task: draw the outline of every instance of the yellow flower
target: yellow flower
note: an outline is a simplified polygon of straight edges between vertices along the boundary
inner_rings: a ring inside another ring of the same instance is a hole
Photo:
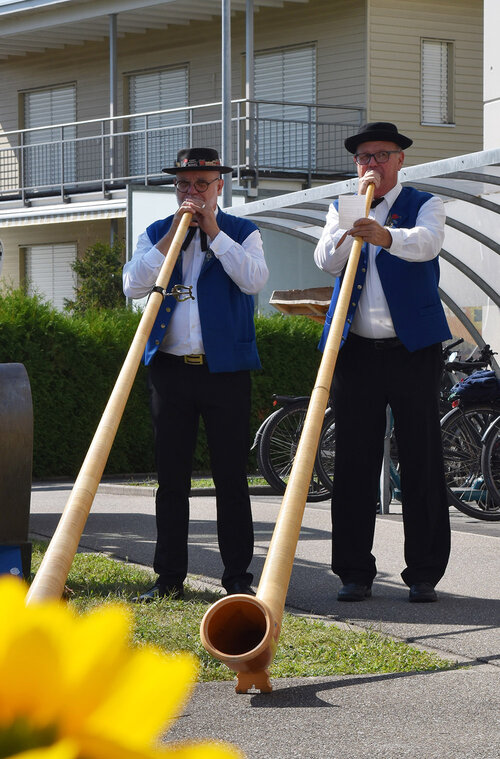
[[[172,744],[159,748],[154,748],[162,733],[179,714],[190,696],[197,675],[197,661],[189,654],[166,654],[151,646],[133,649],[130,645],[132,617],[125,607],[114,605],[104,606],[79,617],[64,602],[50,601],[25,605],[26,586],[17,579],[7,576],[0,579],[0,607],[2,611],[0,630],[0,759],[11,757],[18,759],[145,759],[235,759],[242,756],[238,750],[227,744],[209,742]]]

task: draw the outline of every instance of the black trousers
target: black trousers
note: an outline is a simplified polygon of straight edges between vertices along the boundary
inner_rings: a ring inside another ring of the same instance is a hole
[[[150,394],[155,443],[155,458],[159,484],[156,500],[157,541],[153,565],[162,582],[179,583],[185,579],[188,567],[189,495],[191,484],[192,466],[200,415],[204,421],[216,494],[218,543],[224,568],[222,583],[225,587],[236,580],[251,584],[253,577],[247,570],[253,555],[253,525],[247,479],[247,463],[250,436],[249,423],[250,418],[251,380],[249,371],[210,373],[206,365],[189,365],[158,352],[150,365],[149,378]]]
[[[332,568],[344,584],[351,582],[370,584],[376,575],[376,562],[372,552],[386,422],[386,405],[392,409],[400,465],[405,546],[404,555],[406,566],[401,576],[407,585],[423,581],[436,584],[444,573],[450,553],[450,535],[449,512],[444,475],[438,400],[442,367],[441,344],[436,344],[411,353],[401,344],[391,347],[350,334],[339,353],[333,381],[333,395],[336,417],[336,451],[332,508],[333,537]]]

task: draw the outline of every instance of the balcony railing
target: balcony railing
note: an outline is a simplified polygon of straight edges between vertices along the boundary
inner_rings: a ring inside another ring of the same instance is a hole
[[[28,204],[31,198],[60,195],[62,199],[73,193],[100,192],[105,197],[110,190],[124,187],[127,183],[154,184],[168,183],[169,179],[160,169],[171,163],[178,150],[189,145],[205,145],[222,150],[221,102],[203,105],[47,126],[0,133],[0,200],[19,199]],[[304,176],[307,184],[315,176],[330,176],[352,172],[352,164],[343,146],[343,139],[359,127],[365,112],[360,108],[289,102],[236,100],[232,102],[232,163],[240,186],[248,180],[257,186],[261,174],[295,175]]]

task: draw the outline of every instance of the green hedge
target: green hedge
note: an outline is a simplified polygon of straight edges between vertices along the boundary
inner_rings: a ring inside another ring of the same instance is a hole
[[[29,297],[17,289],[0,294],[0,363],[20,363],[25,365],[30,380],[34,414],[34,478],[74,476],[78,473],[134,336],[140,316],[131,310],[93,312],[79,317],[58,312],[37,296]],[[271,317],[258,317],[256,321],[257,337],[263,370],[253,373],[252,433],[272,410],[272,393],[308,394],[312,389],[319,365],[320,355],[316,348],[321,329],[320,325],[304,317],[284,317],[278,314]],[[153,472],[152,438],[146,382],[147,370],[141,364],[106,466],[106,474]],[[195,470],[209,471],[206,444],[202,434],[196,453]],[[256,464],[251,456],[250,469]]]

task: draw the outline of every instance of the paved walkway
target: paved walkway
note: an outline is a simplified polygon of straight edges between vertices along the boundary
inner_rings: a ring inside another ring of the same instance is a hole
[[[378,517],[375,546],[379,573],[375,582],[373,599],[357,604],[340,604],[335,600],[339,582],[330,572],[330,520],[328,503],[307,505],[287,598],[288,609],[378,630],[441,654],[467,667],[443,672],[273,680],[273,693],[236,695],[233,682],[199,684],[184,714],[169,733],[169,739],[213,737],[233,741],[251,758],[307,759],[499,759],[500,748],[500,523],[479,522],[452,510],[452,553],[448,571],[438,587],[440,601],[436,604],[408,604],[407,589],[401,581],[403,534],[397,504],[390,507],[394,513]],[[151,566],[155,535],[154,501],[150,492],[100,485],[80,546]],[[214,497],[210,495],[191,499],[190,578],[218,589],[222,570],[216,542]],[[34,484],[32,496],[31,534],[51,537],[72,486],[63,484]],[[264,494],[252,496],[257,548],[252,568],[258,581],[282,498]]]

